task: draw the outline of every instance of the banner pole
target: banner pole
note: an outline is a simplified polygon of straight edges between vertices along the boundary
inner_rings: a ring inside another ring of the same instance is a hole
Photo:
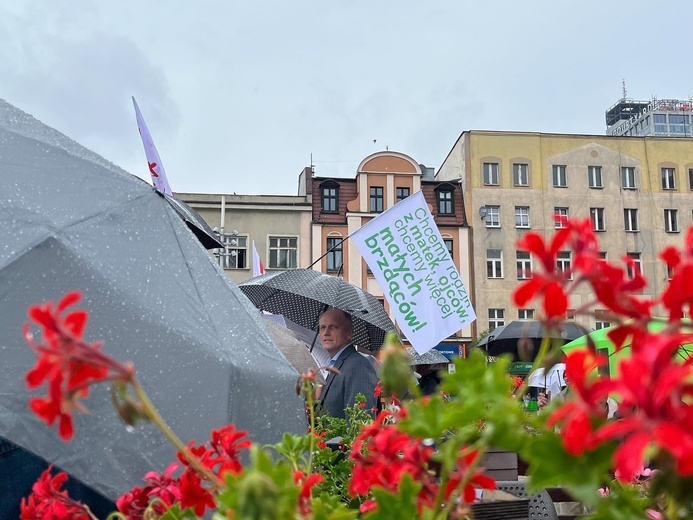
[[[307,268],[308,269],[312,268],[313,266],[321,260],[329,253],[335,249],[351,237],[351,235],[347,235],[346,237],[329,249],[322,255],[310,264]]]

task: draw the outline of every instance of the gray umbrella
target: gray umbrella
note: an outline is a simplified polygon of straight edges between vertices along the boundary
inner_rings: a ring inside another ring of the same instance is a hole
[[[353,319],[354,331],[353,342],[360,347],[371,350],[379,349],[382,345],[386,332],[396,330],[394,325],[385,311],[383,305],[371,294],[337,277],[324,274],[311,269],[293,269],[293,270],[274,272],[256,277],[239,284],[240,288],[259,309],[283,315],[302,326],[312,330],[317,330],[320,315],[328,307],[336,307],[350,314]]]
[[[85,403],[93,413],[75,417],[76,437],[67,444],[28,411],[29,396],[22,376],[34,365],[34,353],[26,346],[21,333],[29,305],[57,299],[70,290],[80,290],[84,296],[81,306],[91,313],[85,336],[88,341],[104,340],[103,351],[120,361],[133,361],[139,378],[158,410],[184,442],[193,439],[207,441],[211,430],[233,422],[259,443],[278,442],[283,432],[305,432],[305,417],[301,400],[293,391],[298,374],[269,338],[259,313],[227,278],[168,203],[154,188],[0,99],[0,356],[3,376],[0,380],[0,435],[55,464],[112,499],[137,484],[148,470],[162,471],[176,458],[174,449],[152,425],[144,424],[129,434],[112,409],[108,387],[98,385]]]
[[[451,362],[443,354],[436,350],[432,349],[423,354],[419,354],[413,347],[408,347],[407,351],[410,357],[410,365],[428,365],[447,364]]]

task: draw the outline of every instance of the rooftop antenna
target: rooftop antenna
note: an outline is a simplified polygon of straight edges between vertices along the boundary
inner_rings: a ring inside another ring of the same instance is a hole
[[[623,78],[622,81],[622,99],[624,99],[624,101],[627,97],[627,91],[626,87],[625,78]]]

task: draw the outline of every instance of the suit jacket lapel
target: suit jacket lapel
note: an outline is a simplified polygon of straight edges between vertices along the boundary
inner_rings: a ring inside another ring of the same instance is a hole
[[[340,355],[335,364],[334,368],[341,371],[341,367],[342,367],[345,361],[355,350],[352,345],[348,345]],[[332,372],[329,372],[325,385],[321,392],[320,399],[321,403],[325,399],[334,379],[337,375]]]

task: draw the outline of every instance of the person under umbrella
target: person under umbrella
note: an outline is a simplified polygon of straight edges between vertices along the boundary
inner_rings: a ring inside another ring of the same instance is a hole
[[[339,278],[310,269],[291,269],[284,271],[278,271],[255,277],[242,283],[238,286],[258,309],[280,315],[312,331],[317,331],[320,316],[328,309],[332,307],[340,309],[350,315],[352,320],[353,343],[366,351],[380,350],[387,332],[397,330],[381,303],[371,294],[354,285]]]
[[[324,312],[319,321],[319,332],[322,345],[331,357],[330,366],[337,370],[330,371],[319,397],[318,408],[323,410],[331,416],[346,419],[345,409],[355,404],[357,395],[361,394],[365,396],[366,409],[375,409],[377,405],[376,398],[374,394],[378,379],[376,371],[372,363],[364,356],[357,352],[352,342],[353,334],[353,329],[351,317],[341,309],[331,308]]]
[[[434,349],[432,349],[422,355],[417,353],[414,347],[408,347],[407,352],[410,358],[410,363],[418,377],[418,385],[422,395],[435,395],[438,391],[438,387],[443,380],[439,372],[446,369],[449,361],[443,354]]]

